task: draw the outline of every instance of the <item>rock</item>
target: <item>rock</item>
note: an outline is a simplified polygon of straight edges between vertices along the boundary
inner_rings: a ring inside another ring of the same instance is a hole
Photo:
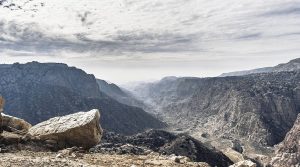
[[[67,146],[80,146],[86,148],[90,148],[95,145],[99,143],[101,139],[103,131],[99,123],[100,115],[99,110],[95,109],[88,112],[80,112],[73,114],[61,117],[56,117],[44,122],[38,124],[29,129],[28,135],[32,136],[34,138],[38,138],[43,141],[51,141],[51,143],[56,143],[53,141],[57,141],[57,148],[64,148]]]
[[[230,167],[257,167],[257,165],[253,162],[249,160],[243,160],[245,161],[241,161],[239,162],[229,166]]]
[[[172,154],[178,155],[185,156],[189,158],[193,161],[200,162],[205,162],[212,166],[224,167],[228,167],[229,165],[233,164],[232,161],[221,152],[218,151],[213,148],[209,148],[199,141],[187,135],[179,135],[177,138],[169,143],[165,144],[164,146],[160,148],[160,153],[169,155]]]
[[[228,148],[224,151],[223,152],[233,163],[235,163],[245,160],[242,154],[230,148]]]
[[[295,121],[294,125],[290,131],[287,134],[285,138],[281,143],[276,146],[276,156],[271,160],[270,164],[275,167],[285,167],[300,166],[300,114],[299,114],[296,121]]]
[[[265,155],[257,154],[247,154],[247,157],[245,158],[249,159],[257,164],[258,167],[266,167],[268,166],[271,159],[271,157]]]
[[[6,130],[12,132],[20,133],[25,135],[32,126],[31,124],[22,119],[15,117],[4,114],[2,114],[2,127]]]
[[[126,153],[139,155],[141,154],[146,155],[158,153],[171,156],[173,163],[177,157],[182,162],[194,161],[199,162],[206,162],[212,166],[227,167],[232,164],[233,164],[231,160],[222,153],[213,148],[208,147],[199,141],[185,134],[176,135],[162,130],[148,130],[148,131],[131,136],[123,136],[115,133],[109,132],[105,132],[102,141],[105,142],[98,145],[90,149],[90,152],[106,153],[119,154],[120,152],[126,154]],[[183,158],[181,157],[186,157],[187,159]],[[126,148],[126,150],[123,149]]]
[[[240,153],[243,153],[243,149],[241,144],[239,140],[236,139],[232,141],[232,149]]]
[[[170,155],[169,159],[177,163],[184,163],[191,162],[191,161],[188,157],[182,156],[177,156],[173,154],[171,155]]]
[[[146,155],[151,153],[151,151],[143,147],[136,146],[129,144],[120,144],[106,143],[102,143],[94,147],[89,150],[90,153],[95,153],[112,154],[117,154],[121,155],[125,154],[142,155]]]

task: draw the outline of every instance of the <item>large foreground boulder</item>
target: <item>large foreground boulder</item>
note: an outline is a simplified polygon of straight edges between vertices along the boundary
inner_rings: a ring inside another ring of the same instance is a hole
[[[99,143],[101,139],[103,131],[101,127],[99,122],[100,116],[99,110],[95,109],[88,112],[80,112],[73,114],[60,117],[55,117],[44,122],[38,124],[29,129],[28,136],[40,140],[48,142],[52,144],[57,144],[57,148],[63,148],[67,147],[76,146],[87,148],[89,148]]]

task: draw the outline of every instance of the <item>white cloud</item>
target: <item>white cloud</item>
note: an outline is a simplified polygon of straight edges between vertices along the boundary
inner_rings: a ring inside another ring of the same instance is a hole
[[[7,56],[4,61],[18,61],[23,54],[22,60],[61,61],[80,66],[89,71],[93,70],[101,78],[101,71],[105,71],[103,75],[108,79],[122,81],[118,75],[118,67],[123,66],[120,70],[127,71],[130,79],[146,79],[144,74],[136,75],[132,67],[144,73],[151,72],[152,79],[168,75],[188,75],[201,76],[216,75],[225,71],[236,70],[271,65],[297,57],[300,50],[298,46],[300,39],[300,7],[300,0],[268,0],[264,1],[258,0],[245,0],[241,1],[233,0],[142,0],[84,0],[53,0],[49,1],[41,0],[4,0],[0,9],[0,51]],[[97,62],[102,65],[96,65],[89,67],[90,62]],[[117,72],[113,73],[108,71],[112,71],[112,66]],[[79,61],[81,57],[88,61]],[[243,59],[248,61],[243,63]]]

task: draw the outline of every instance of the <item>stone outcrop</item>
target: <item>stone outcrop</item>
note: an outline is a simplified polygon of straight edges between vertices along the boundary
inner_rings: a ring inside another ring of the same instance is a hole
[[[99,111],[95,109],[88,112],[80,112],[73,114],[65,116],[52,118],[44,122],[38,124],[29,129],[28,135],[33,138],[44,141],[51,141],[54,145],[56,140],[58,148],[63,148],[67,146],[78,146],[86,148],[89,148],[99,143],[101,139],[103,131],[102,130],[99,123],[100,115]]]
[[[295,167],[300,166],[300,114],[299,114],[297,119],[294,124],[293,128],[288,132],[285,138],[280,144],[276,146],[276,157],[272,158],[271,165],[273,165],[275,167]]]

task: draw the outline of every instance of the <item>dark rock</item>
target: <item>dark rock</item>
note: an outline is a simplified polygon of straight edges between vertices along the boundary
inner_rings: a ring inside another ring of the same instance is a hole
[[[241,144],[239,140],[236,139],[232,141],[232,149],[240,153],[243,153],[243,149]]]
[[[212,166],[224,167],[228,167],[229,165],[233,164],[231,160],[222,153],[212,148],[209,148],[202,143],[191,137],[186,135],[181,135],[183,136],[178,136],[175,140],[167,144],[160,148],[160,153],[166,154],[169,155],[173,154],[183,156],[185,156],[189,158],[193,161],[200,162],[205,162]]]
[[[224,167],[234,163],[222,153],[214,149],[204,145],[204,144],[189,136],[184,134],[180,135],[175,135],[171,133],[165,131],[159,130],[150,130],[148,131],[131,136],[122,136],[114,133],[106,132],[103,135],[103,140],[101,140],[106,142],[102,143],[90,149],[90,152],[95,152],[117,154],[135,154],[139,155],[148,154],[152,151],[167,155],[172,155],[185,156],[189,158],[193,161],[202,162],[206,162],[212,166],[216,166]]]

